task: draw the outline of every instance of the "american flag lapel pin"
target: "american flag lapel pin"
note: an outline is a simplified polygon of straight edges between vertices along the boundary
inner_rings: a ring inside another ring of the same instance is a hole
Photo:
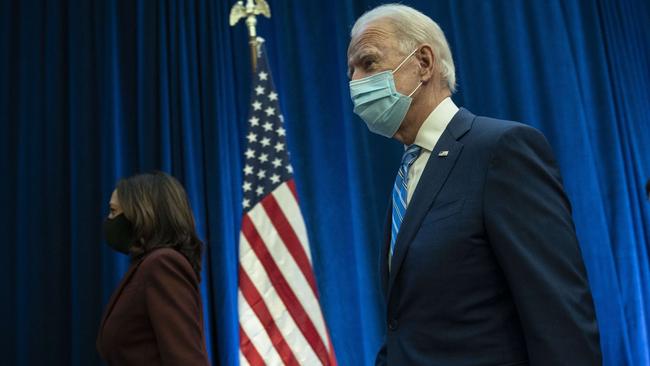
[[[438,157],[447,157],[449,155],[449,151],[445,150],[443,151],[441,151],[438,153]]]

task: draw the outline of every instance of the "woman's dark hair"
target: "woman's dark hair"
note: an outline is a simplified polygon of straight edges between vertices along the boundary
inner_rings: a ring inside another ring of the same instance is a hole
[[[186,192],[178,180],[162,172],[153,172],[133,176],[119,181],[116,188],[118,200],[125,216],[132,224],[135,241],[129,250],[132,260],[138,260],[156,248],[172,248],[178,251],[187,258],[200,280],[202,252],[203,243],[198,237],[196,230],[195,222]]]

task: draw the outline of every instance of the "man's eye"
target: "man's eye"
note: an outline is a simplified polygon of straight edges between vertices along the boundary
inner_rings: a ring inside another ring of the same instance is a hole
[[[370,68],[374,65],[375,61],[373,60],[365,60],[363,63],[365,69],[369,69]]]

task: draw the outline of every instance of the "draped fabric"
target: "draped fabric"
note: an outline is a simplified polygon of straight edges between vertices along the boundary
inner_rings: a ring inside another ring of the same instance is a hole
[[[110,251],[102,241],[101,224],[117,178],[158,168],[177,176],[186,187],[206,249],[202,291],[209,350],[214,364],[238,364],[237,283],[237,246],[241,212],[242,157],[250,86],[250,65],[244,25],[232,28],[227,24],[231,0],[157,1],[1,0],[0,5],[0,235],[2,245],[0,287],[1,365],[100,365],[94,342],[103,306],[126,268],[127,259]],[[434,18],[445,31],[455,58],[459,87],[454,102],[478,114],[521,121],[541,129],[554,148],[574,210],[574,218],[596,305],[606,366],[649,364],[650,290],[650,206],[642,189],[650,174],[650,3],[642,0],[528,1],[414,0],[406,2]],[[272,19],[258,18],[258,33],[266,38],[269,58],[285,118],[298,195],[308,231],[323,311],[340,365],[371,365],[386,329],[377,268],[381,227],[402,147],[395,142],[370,134],[352,112],[346,75],[348,32],[355,19],[379,1],[310,1],[270,0]]]
[[[247,124],[245,160],[242,183],[244,216],[241,221],[241,231],[239,239],[238,296],[240,365],[261,365],[268,364],[337,366],[335,354],[319,301],[318,290],[313,270],[310,247],[304,220],[299,205],[290,157],[286,147],[286,131],[277,93],[268,66],[266,51],[263,43],[257,45],[256,65]]]

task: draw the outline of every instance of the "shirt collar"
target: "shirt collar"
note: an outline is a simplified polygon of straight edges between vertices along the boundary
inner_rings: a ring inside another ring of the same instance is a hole
[[[447,97],[435,108],[425,120],[419,130],[414,143],[429,151],[432,151],[443,132],[453,117],[459,110],[459,109],[451,99],[450,97]]]

